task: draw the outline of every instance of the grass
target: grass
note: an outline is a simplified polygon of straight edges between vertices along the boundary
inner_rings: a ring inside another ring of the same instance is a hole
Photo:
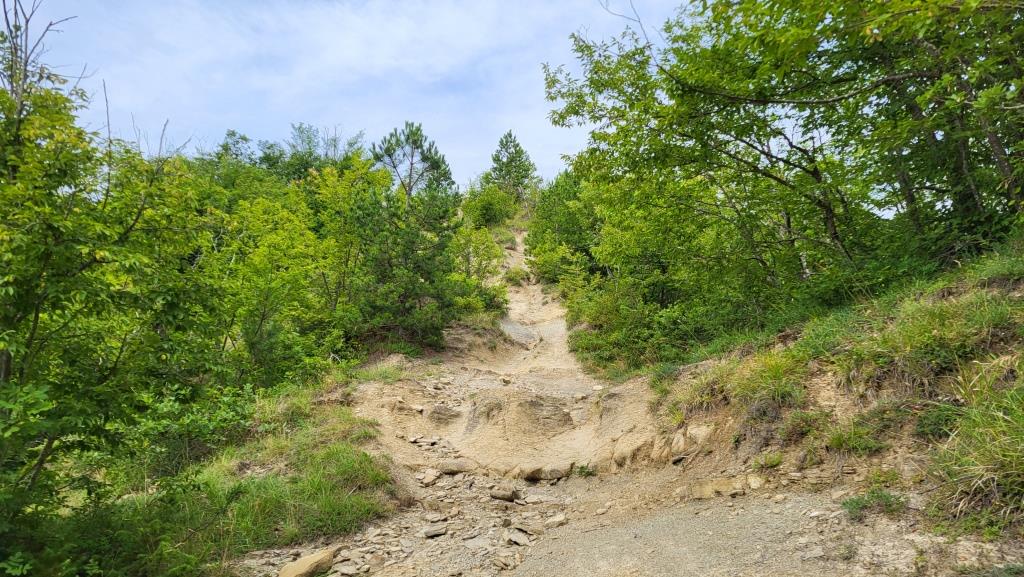
[[[107,559],[97,560],[98,566],[123,567],[126,575],[228,575],[227,562],[240,554],[262,548],[281,547],[358,530],[364,523],[389,511],[393,488],[386,468],[358,447],[360,443],[377,435],[373,422],[356,417],[346,405],[321,402],[325,395],[358,380],[392,381],[402,376],[398,367],[377,365],[355,370],[339,369],[320,385],[290,385],[260,397],[255,408],[253,434],[247,441],[227,448],[176,477],[165,479],[157,490],[125,487],[129,495],[74,521],[83,525],[74,530],[84,541],[99,540],[91,544],[76,544],[83,551],[107,551]]]
[[[991,390],[963,409],[956,432],[935,457],[936,472],[943,482],[944,498],[950,505],[949,510],[957,517],[977,511],[987,511],[1004,518],[1019,518],[1024,515],[1024,388],[1019,384],[1007,390]]]
[[[906,509],[906,503],[903,498],[880,487],[873,487],[864,494],[849,498],[842,502],[842,506],[851,520],[859,522],[864,520],[869,513],[882,513],[892,517]]]

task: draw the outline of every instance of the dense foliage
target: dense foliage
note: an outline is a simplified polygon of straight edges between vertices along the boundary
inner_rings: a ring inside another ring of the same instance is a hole
[[[548,97],[558,105],[551,117],[557,125],[593,125],[589,146],[573,160],[572,171],[542,191],[537,205],[559,207],[537,212],[529,241],[538,273],[547,279],[563,278],[572,312],[594,332],[577,334],[577,348],[600,362],[623,361],[630,364],[666,359],[732,331],[769,326],[875,291],[905,276],[930,273],[1001,241],[1017,221],[1024,187],[1022,68],[1018,49],[1024,33],[1024,6],[1010,2],[767,2],[698,2],[667,23],[660,35],[649,37],[641,24],[611,42],[572,37],[582,73],[576,76],[563,68],[547,68]]]
[[[162,505],[147,503],[139,511],[173,511],[190,493],[184,471],[218,447],[259,434],[252,417],[253,400],[267,391],[320,380],[329,366],[360,357],[369,347],[401,342],[406,349],[441,345],[444,326],[462,315],[503,309],[503,290],[489,282],[503,254],[493,240],[462,224],[459,195],[444,157],[418,124],[408,123],[371,148],[298,124],[289,143],[255,143],[232,131],[215,151],[190,157],[164,148],[145,156],[132,144],[99,137],[75,124],[86,96],[41,64],[27,24],[33,8],[14,3],[0,41],[0,305],[0,574],[73,574],[114,570],[97,542],[75,551],[69,532],[104,512],[111,515],[113,499],[126,492],[158,495]],[[126,547],[126,555],[155,556],[128,572],[137,575],[170,570],[158,561],[172,541],[158,526],[131,537],[147,547],[137,551],[114,535],[103,547]],[[355,475],[351,490],[380,487],[380,472]],[[359,494],[353,496],[352,522],[378,509]],[[351,447],[339,447],[345,462],[369,471]],[[226,507],[246,491],[221,496]]]

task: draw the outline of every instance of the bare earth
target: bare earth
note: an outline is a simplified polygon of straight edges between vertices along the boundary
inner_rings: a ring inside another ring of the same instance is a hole
[[[715,468],[710,441],[697,428],[682,437],[652,414],[650,388],[640,380],[612,386],[586,375],[568,349],[563,308],[536,284],[510,288],[509,316],[501,322],[503,338],[463,330],[450,335],[451,349],[438,357],[414,361],[391,357],[382,362],[402,364],[405,377],[396,383],[363,383],[356,392],[356,414],[379,421],[380,437],[374,450],[390,462],[407,506],[358,534],[301,548],[254,553],[241,564],[255,575],[277,575],[283,565],[327,545],[339,550],[327,575],[434,576],[736,576],[955,575],[960,566],[990,566],[1022,559],[1019,543],[984,544],[971,540],[950,541],[919,527],[921,497],[910,496],[911,511],[895,520],[873,516],[864,523],[850,523],[838,504],[853,490],[839,481],[822,488],[795,474],[788,478],[763,478],[742,467]],[[512,502],[493,497],[494,490],[518,490]],[[521,243],[509,256],[510,263],[522,263]],[[686,446],[688,458],[673,466],[674,456]],[[597,475],[579,476],[581,466]]]

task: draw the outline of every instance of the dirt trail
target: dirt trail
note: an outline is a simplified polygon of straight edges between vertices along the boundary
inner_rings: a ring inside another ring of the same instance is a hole
[[[328,575],[434,576],[557,575],[597,577],[745,575],[802,576],[953,574],[956,565],[1001,562],[1011,555],[998,546],[962,541],[950,544],[933,535],[914,533],[915,516],[851,525],[838,506],[846,491],[804,492],[800,483],[766,481],[743,471],[712,471],[729,476],[706,481],[692,471],[669,463],[682,442],[659,426],[650,410],[651,392],[641,380],[613,386],[586,375],[568,349],[564,310],[535,283],[509,289],[509,315],[500,323],[506,338],[496,341],[464,332],[451,335],[452,351],[427,360],[386,359],[403,365],[404,378],[394,383],[363,383],[355,395],[355,412],[381,424],[377,452],[392,462],[396,481],[410,506],[359,533],[328,544],[339,549]],[[328,543],[303,548],[254,554],[243,562],[257,574],[276,575],[282,565]],[[521,237],[518,250],[510,251],[509,264],[522,263]]]

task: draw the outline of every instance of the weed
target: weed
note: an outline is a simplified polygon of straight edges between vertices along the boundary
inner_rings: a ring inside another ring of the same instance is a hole
[[[891,488],[897,486],[901,483],[901,478],[899,472],[894,469],[873,469],[868,473],[867,480],[870,487],[875,488]]]
[[[960,407],[947,403],[933,403],[918,415],[915,425],[914,434],[919,437],[929,440],[939,440],[947,438],[953,433],[960,416]]]
[[[880,512],[890,516],[896,515],[905,509],[906,503],[903,498],[881,488],[876,487],[870,489],[867,493],[844,500],[842,506],[852,521],[863,521],[869,512]]]
[[[781,428],[780,434],[784,442],[791,444],[796,443],[808,436],[816,432],[825,430],[831,420],[831,414],[826,411],[816,410],[812,411],[804,410],[791,411],[786,417]]]
[[[579,477],[586,478],[595,476],[597,473],[595,469],[589,466],[589,464],[577,464],[573,470],[573,474]]]
[[[868,427],[860,425],[850,425],[852,426],[834,428],[827,437],[825,444],[828,450],[862,456],[876,454],[889,446],[876,438],[876,432]]]
[[[783,455],[779,452],[770,452],[761,455],[754,460],[753,467],[755,471],[765,471],[779,467],[783,461]]]
[[[353,371],[352,376],[352,380],[356,382],[367,382],[372,381],[387,384],[391,384],[401,379],[403,375],[402,369],[398,366],[387,364],[374,364]]]

